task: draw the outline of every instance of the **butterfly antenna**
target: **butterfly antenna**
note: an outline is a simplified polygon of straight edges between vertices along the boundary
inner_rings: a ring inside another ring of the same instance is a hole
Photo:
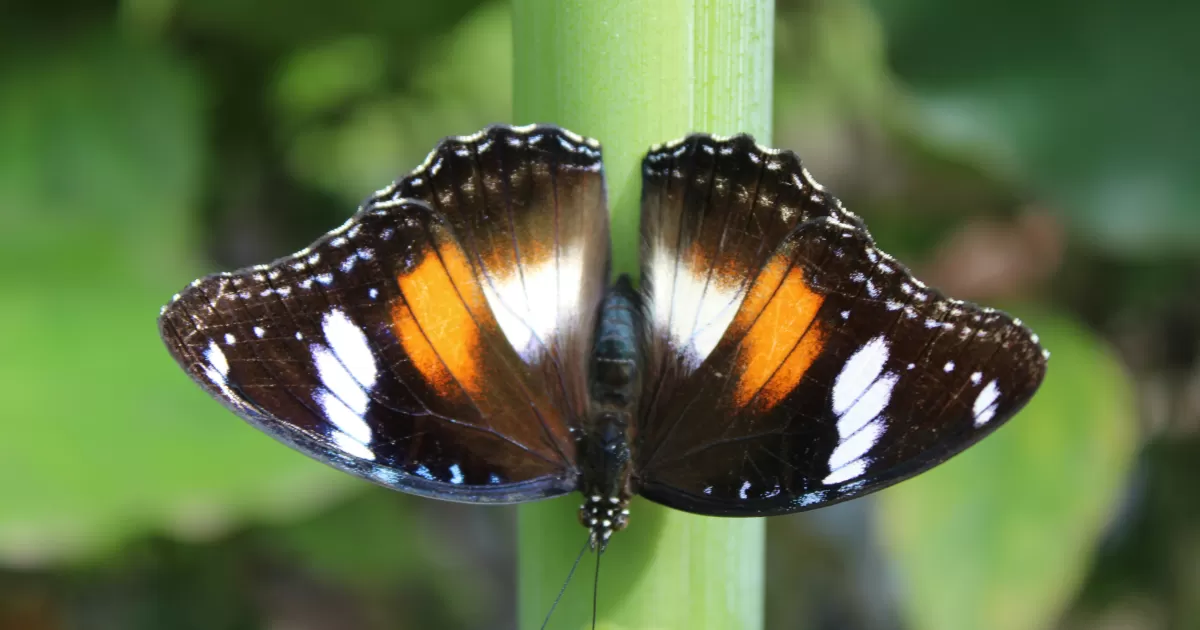
[[[597,551],[593,591],[593,603],[592,626],[592,630],[596,629],[597,613],[598,589],[598,582],[600,570],[600,560],[604,550],[604,546],[600,546]]]
[[[589,536],[576,558],[562,586],[544,620],[540,630],[545,630],[555,609],[559,603],[570,581],[584,554],[590,546],[591,536]]]

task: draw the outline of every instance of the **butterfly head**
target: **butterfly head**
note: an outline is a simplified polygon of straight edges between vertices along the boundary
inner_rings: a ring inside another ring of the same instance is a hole
[[[599,406],[593,410],[581,446],[581,460],[587,485],[582,488],[586,501],[580,506],[579,516],[581,523],[591,531],[590,545],[593,549],[604,550],[612,534],[626,527],[629,515],[628,505],[633,495],[632,484],[632,460],[629,443],[630,418],[628,412]]]
[[[603,496],[599,494],[594,494],[587,497],[586,501],[580,507],[579,516],[581,524],[590,530],[590,548],[603,551],[613,533],[622,530],[627,526],[630,512],[628,508],[629,498],[621,496]]]

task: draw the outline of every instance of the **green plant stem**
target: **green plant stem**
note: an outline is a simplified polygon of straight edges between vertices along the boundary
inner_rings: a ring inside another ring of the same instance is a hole
[[[637,275],[640,160],[650,146],[697,131],[727,134],[748,131],[764,142],[769,141],[771,115],[773,0],[514,0],[514,110],[517,123],[551,122],[602,141],[614,240],[614,272]],[[635,499],[629,528],[616,535],[604,556],[599,595],[600,626],[607,628],[762,628],[764,524],[761,519],[725,519],[696,517]],[[575,518],[579,496],[522,507],[519,514],[519,627],[538,628],[586,534]],[[582,570],[555,613],[553,627],[579,628],[591,622],[591,571]]]

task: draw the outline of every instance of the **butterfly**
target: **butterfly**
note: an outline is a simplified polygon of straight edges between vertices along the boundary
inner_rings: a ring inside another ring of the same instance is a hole
[[[672,508],[705,515],[762,516],[809,510],[874,492],[937,465],[995,430],[1028,402],[1044,377],[1048,355],[1030,329],[1004,313],[944,297],[876,247],[863,222],[814,181],[793,152],[762,148],[748,135],[720,138],[700,133],[650,149],[643,162],[640,288],[624,275],[611,285],[609,219],[599,143],[551,125],[522,127],[499,126],[442,141],[416,170],[370,197],[349,220],[301,251],[274,262],[196,280],[163,307],[158,328],[173,358],[202,388],[247,422],[311,457],[392,489],[448,501],[512,504],[581,492],[580,519],[600,551],[629,521],[629,503],[634,494]]]

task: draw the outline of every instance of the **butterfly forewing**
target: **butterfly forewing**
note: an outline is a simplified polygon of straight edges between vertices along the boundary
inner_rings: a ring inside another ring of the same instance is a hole
[[[842,500],[880,489],[946,460],[996,428],[1030,398],[1043,377],[1046,361],[1034,335],[1004,314],[946,298],[915,280],[903,266],[877,250],[861,222],[818,188],[790,155],[759,153],[764,166],[754,184],[754,170],[712,168],[710,178],[742,179],[740,190],[758,190],[749,233],[770,250],[754,259],[743,246],[741,265],[757,265],[748,274],[721,253],[729,239],[745,238],[728,226],[704,240],[702,228],[678,231],[715,252],[708,258],[653,250],[645,279],[650,342],[678,349],[648,367],[648,382],[658,385],[653,405],[643,404],[638,424],[637,470],[642,494],[674,508],[709,514],[744,515],[792,512]],[[713,339],[700,344],[693,329],[663,324],[678,314],[681,301],[704,302],[722,282],[737,287],[718,300],[735,302]],[[680,213],[676,225],[718,224],[724,205],[710,194],[718,208],[700,203],[665,205],[654,211]],[[688,198],[688,193],[663,193],[662,188],[704,188],[703,178],[654,177],[648,172],[645,197]],[[668,272],[676,275],[674,295],[659,290]],[[715,143],[717,156],[728,143],[701,138],[693,146]],[[647,243],[671,243],[644,232]],[[679,277],[699,288],[679,290]],[[653,264],[653,260],[674,260],[675,264]]]
[[[552,128],[495,128],[472,137],[446,140],[414,174],[379,193],[350,221],[303,251],[266,266],[212,276],[193,283],[164,309],[159,328],[173,356],[202,386],[245,419],[313,457],[394,488],[452,500],[513,503],[573,491],[577,474],[572,430],[577,424],[584,361],[570,358],[590,339],[563,325],[571,317],[593,322],[606,274],[607,226],[598,150],[593,143]],[[545,297],[550,286],[554,308],[530,306]],[[524,274],[538,276],[537,289],[519,282]],[[526,256],[511,254],[523,242]],[[503,158],[488,160],[505,146]]]
[[[642,416],[657,414],[661,390],[694,370],[712,350],[732,320],[752,280],[790,231],[804,220],[828,215],[857,225],[857,217],[843,211],[837,201],[814,186],[794,153],[762,149],[746,134],[722,141],[706,135],[692,135],[681,141],[652,149],[643,162],[642,221],[642,289],[646,304],[647,370],[652,376],[642,400]]]
[[[431,156],[423,173],[406,179],[378,196],[421,199],[448,220],[470,254],[470,262],[505,334],[525,361],[562,383],[553,393],[564,392],[563,406],[580,415],[586,410],[586,364],[599,305],[607,286],[607,263],[610,249],[608,217],[598,144],[555,127],[533,127],[518,133],[509,128],[495,127],[468,141],[449,140]]]

